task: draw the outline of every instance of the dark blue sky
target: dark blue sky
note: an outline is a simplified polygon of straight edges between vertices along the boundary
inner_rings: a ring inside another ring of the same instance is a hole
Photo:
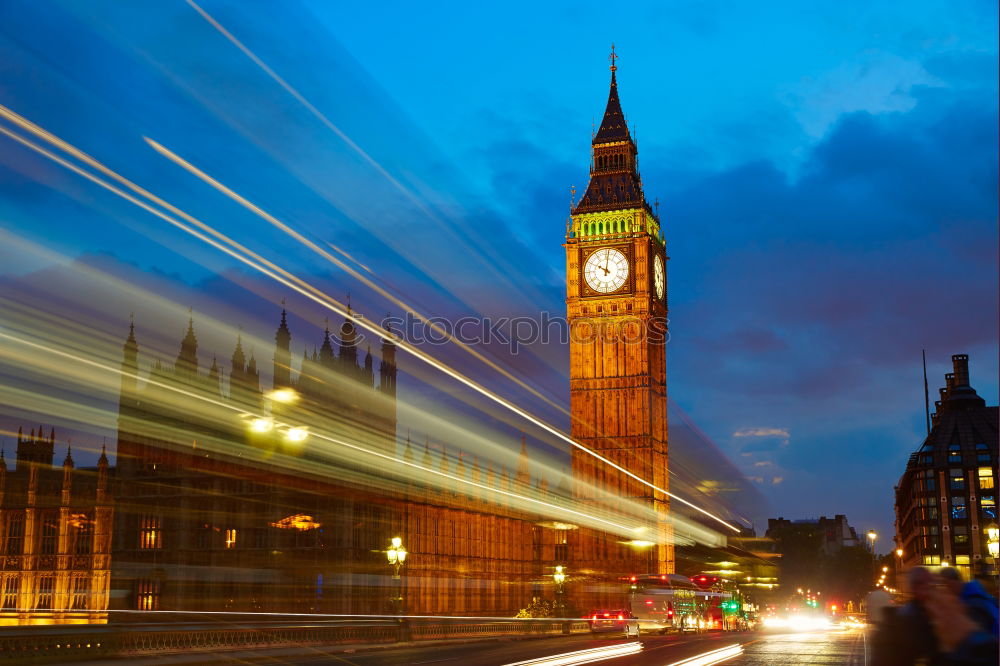
[[[891,531],[893,484],[923,431],[920,349],[926,348],[932,389],[942,383],[951,353],[970,353],[973,383],[992,405],[997,403],[997,19],[995,2],[638,3],[627,8],[600,3],[379,3],[370,9],[333,3],[204,3],[204,7],[403,186],[404,193],[183,2],[127,3],[7,3],[0,8],[0,102],[195,215],[341,295],[350,288],[360,311],[378,318],[386,305],[349,279],[152,151],[142,137],[158,140],[320,242],[338,245],[427,312],[453,316],[470,313],[537,316],[540,311],[562,312],[563,236],[570,185],[586,186],[591,121],[601,116],[607,93],[609,44],[618,44],[621,103],[636,128],[646,196],[659,198],[668,241],[671,317],[668,375],[670,396],[771,500],[773,513],[795,518],[845,512],[857,528]],[[223,309],[266,338],[271,326],[280,290],[150,216],[0,136],[0,219],[11,234],[161,293],[196,309]],[[54,307],[43,295],[67,288],[55,260],[7,242],[0,250],[0,270],[7,285],[35,284],[39,308]],[[513,357],[494,347],[490,352],[558,401],[567,401],[565,348],[550,344]],[[112,337],[143,304],[115,298],[96,304],[81,292],[79,320],[103,321]],[[322,314],[299,306],[301,322],[321,325]],[[682,453],[691,461],[712,455],[694,448]]]

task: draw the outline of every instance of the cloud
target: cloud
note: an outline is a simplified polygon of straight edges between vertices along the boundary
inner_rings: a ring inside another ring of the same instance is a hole
[[[745,428],[732,433],[736,437],[779,437],[788,439],[790,436],[787,428]]]
[[[773,476],[771,480],[771,484],[773,485],[777,485],[781,483],[784,479],[783,477],[779,476]]]

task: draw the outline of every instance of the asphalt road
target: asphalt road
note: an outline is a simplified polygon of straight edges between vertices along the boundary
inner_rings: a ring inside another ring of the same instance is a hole
[[[226,663],[257,664],[330,664],[341,666],[503,666],[518,662],[556,656],[577,651],[610,646],[620,646],[637,641],[585,635],[531,640],[482,641],[445,645],[348,651],[342,646],[335,648],[306,648],[255,653],[250,651],[227,655],[167,655],[135,659],[129,663],[146,664],[181,663],[185,664]],[[864,633],[859,630],[831,630],[806,633],[745,633],[715,632],[696,635],[643,636],[639,640],[642,649],[634,654],[591,662],[616,666],[668,666],[701,654],[735,645],[740,645],[744,653],[724,662],[728,665],[741,666],[812,664],[864,665]]]

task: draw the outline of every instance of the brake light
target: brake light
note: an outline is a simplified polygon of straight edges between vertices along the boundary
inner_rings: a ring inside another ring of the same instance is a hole
[[[674,616],[674,612],[671,608],[671,610],[668,610],[667,613],[668,617],[672,617]]]

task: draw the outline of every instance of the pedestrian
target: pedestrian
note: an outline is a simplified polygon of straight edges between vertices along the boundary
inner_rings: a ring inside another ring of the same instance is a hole
[[[909,666],[919,663],[936,664],[940,652],[927,609],[931,587],[934,582],[934,575],[925,567],[914,567],[907,575],[907,586],[911,595],[910,601],[901,607],[887,606],[882,609],[882,616],[876,618],[871,640],[871,666]],[[869,608],[869,621],[873,622]]]
[[[966,605],[954,589],[953,580],[938,576],[937,583],[931,585],[926,596],[928,613],[940,651],[930,663],[942,666],[993,666],[997,665],[998,649],[997,638],[985,630],[970,617]]]
[[[950,567],[944,567],[939,572],[944,584],[961,600],[970,618],[986,631],[996,637],[1000,636],[1000,613],[998,609],[997,599],[989,594],[978,580],[964,582],[958,569]]]

